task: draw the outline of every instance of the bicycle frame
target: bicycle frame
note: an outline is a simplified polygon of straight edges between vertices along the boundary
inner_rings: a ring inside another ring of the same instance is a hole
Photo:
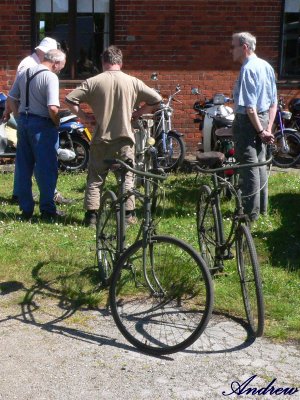
[[[171,103],[174,98],[181,90],[179,86],[176,87],[176,92],[168,97],[168,101],[165,105],[162,101],[160,108],[153,114],[155,122],[153,129],[153,137],[156,139],[160,135],[162,135],[163,151],[165,155],[167,152],[167,142],[166,144],[168,132],[172,131],[172,122],[173,108],[171,107]],[[171,140],[170,145],[171,153],[172,151],[172,142]]]
[[[231,258],[230,249],[234,242],[237,229],[239,224],[249,222],[248,218],[243,209],[241,197],[241,193],[238,187],[233,186],[228,180],[217,175],[217,173],[213,173],[211,178],[212,184],[212,191],[211,195],[214,200],[214,202],[216,209],[217,222],[219,227],[219,243],[217,243],[216,255],[218,260],[222,261],[225,259]],[[235,199],[235,208],[231,225],[229,233],[226,239],[225,236],[222,216],[220,200],[220,194],[223,186],[227,187],[233,195]],[[238,179],[235,179],[236,184]]]
[[[241,193],[237,185],[237,179],[235,179],[236,184],[234,186],[227,180],[218,175],[219,172],[224,172],[230,169],[235,171],[241,169],[255,166],[256,167],[270,164],[272,160],[272,156],[269,159],[263,162],[252,164],[236,164],[229,167],[223,167],[211,169],[206,169],[196,166],[196,168],[199,172],[208,173],[212,173],[211,179],[212,183],[212,191],[210,197],[215,205],[219,236],[218,241],[220,242],[216,244],[216,270],[219,270],[218,261],[221,261],[232,258],[230,251],[235,239],[236,233],[240,224],[244,223],[248,224],[249,220],[243,209],[241,197]],[[235,208],[229,233],[226,239],[225,236],[221,209],[220,198],[220,194],[223,186],[227,187],[234,196],[235,200]],[[211,202],[206,202],[206,209],[209,207]],[[237,177],[236,173],[234,177]]]
[[[133,195],[142,200],[143,204],[143,213],[144,217],[135,241],[137,241],[142,237],[146,249],[146,245],[151,239],[154,229],[153,220],[151,214],[151,179],[154,185],[157,185],[157,181],[166,179],[166,175],[158,175],[163,172],[163,171],[155,167],[155,163],[149,159],[156,157],[156,149],[150,145],[146,148],[145,153],[146,162],[149,166],[150,162],[151,162],[158,173],[156,174],[149,172],[140,171],[131,167],[123,161],[118,159],[105,161],[109,164],[109,169],[114,172],[117,178],[118,186],[118,196],[112,201],[110,209],[102,226],[101,230],[104,240],[111,240],[110,235],[106,236],[104,232],[107,226],[109,230],[109,222],[114,213],[118,213],[117,221],[118,220],[116,236],[116,247],[113,262],[113,267],[126,249],[126,200]],[[128,172],[130,172],[144,178],[144,193],[142,193],[135,188],[131,190],[127,190],[125,186],[125,177]],[[145,277],[148,281],[145,271]],[[152,273],[155,280],[155,274]]]
[[[289,115],[288,117],[288,115],[284,118],[283,113],[283,107],[284,105],[282,100],[280,99],[278,103],[277,113],[276,117],[278,122],[279,127],[279,131],[281,132],[281,139],[282,151],[283,153],[287,153],[291,150],[290,149],[286,139],[285,129],[284,120],[285,119],[290,119],[291,117],[291,113],[287,112]]]

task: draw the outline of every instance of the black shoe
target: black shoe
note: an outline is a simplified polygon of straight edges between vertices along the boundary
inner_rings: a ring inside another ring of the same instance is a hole
[[[60,210],[56,210],[56,212],[55,213],[51,213],[43,211],[41,213],[41,220],[45,221],[46,222],[54,222],[60,219],[65,217],[66,215],[66,213]]]
[[[97,221],[97,212],[94,210],[89,210],[85,212],[84,225],[88,227],[96,227]]]
[[[24,212],[21,213],[20,220],[25,221],[31,221],[31,220],[33,213],[29,212],[22,211]]]
[[[74,200],[66,198],[63,197],[61,193],[57,192],[56,192],[54,196],[54,202],[57,204],[62,205],[66,204],[70,204],[74,202]]]
[[[13,194],[11,198],[11,203],[14,204],[18,204],[19,202],[18,196]]]

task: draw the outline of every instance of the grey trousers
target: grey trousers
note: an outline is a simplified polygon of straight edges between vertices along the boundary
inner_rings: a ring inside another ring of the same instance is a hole
[[[103,160],[117,158],[126,161],[128,158],[134,162],[134,145],[125,145],[121,143],[95,143],[90,145],[90,157],[88,169],[87,182],[85,193],[84,208],[87,210],[98,210],[100,205],[100,200],[103,188],[108,171],[107,170],[107,165]],[[125,179],[125,187],[127,191],[134,186],[134,178],[132,173],[127,173]],[[126,202],[126,210],[135,210],[135,200],[134,196],[130,196]]]
[[[268,198],[267,166],[261,166],[263,167],[258,167],[243,169],[239,171],[240,176],[239,180],[239,184],[242,194],[242,199],[244,211],[249,217],[251,221],[257,220],[260,214],[264,214],[267,212]],[[233,136],[235,144],[235,155],[236,159],[240,164],[261,162],[266,160],[266,146],[258,136],[248,116],[243,114],[237,114],[233,123]],[[263,127],[266,128],[268,123],[269,113],[259,114],[259,118]]]

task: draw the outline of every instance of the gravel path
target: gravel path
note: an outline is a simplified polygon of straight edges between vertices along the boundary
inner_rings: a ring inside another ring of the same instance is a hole
[[[292,344],[274,344],[264,338],[251,342],[246,342],[247,334],[242,322],[223,315],[214,315],[205,332],[192,347],[183,352],[159,358],[141,354],[125,341],[118,331],[109,313],[105,310],[85,310],[75,311],[67,308],[62,304],[51,304],[47,298],[38,298],[29,306],[20,306],[12,295],[1,295],[0,300],[0,344],[1,366],[0,399],[7,400],[15,399],[30,400],[53,400],[70,399],[75,400],[118,399],[122,400],[159,399],[203,399],[208,400],[241,398],[246,399],[300,399],[300,347]],[[241,383],[256,375],[246,388],[264,388],[276,378],[272,385],[276,388],[298,388],[298,393],[282,395],[262,395],[232,394],[225,397],[222,393],[232,393],[231,384],[234,380]]]

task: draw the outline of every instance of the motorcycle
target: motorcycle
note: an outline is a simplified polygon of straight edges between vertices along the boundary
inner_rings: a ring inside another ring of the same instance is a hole
[[[77,171],[86,169],[89,158],[89,145],[91,138],[91,134],[87,128],[83,126],[78,117],[67,110],[59,111],[60,123],[58,130],[59,134],[59,147],[58,152],[59,168],[63,171]],[[16,153],[17,139],[16,131],[17,129],[17,124],[12,115],[9,121],[0,125],[0,158],[11,159],[15,158]],[[0,118],[1,120],[4,110],[7,97],[4,93],[0,93]]]
[[[300,99],[294,99],[290,101],[289,106],[290,111],[284,110],[285,104],[282,98],[279,98],[277,111],[273,127],[274,138],[274,142],[272,145],[273,164],[281,168],[288,168],[297,164],[300,159],[300,117],[299,113],[300,109],[299,105]]]
[[[213,98],[208,100],[206,98],[203,102],[197,101],[195,102],[193,108],[199,115],[199,117],[194,119],[194,123],[199,123],[199,128],[202,132],[203,138],[203,146],[204,152],[215,151],[223,153],[225,156],[224,164],[228,165],[236,163],[234,156],[234,145],[231,126],[234,118],[233,109],[230,107],[224,105],[232,100],[226,97],[222,94],[216,94]],[[229,170],[225,172],[227,177],[231,177],[233,175],[233,171]],[[197,88],[193,88],[191,93],[199,95],[199,92]]]
[[[222,94],[214,94],[214,97],[210,99],[206,99],[202,102],[198,101],[195,102],[193,108],[200,116],[194,120],[195,123],[199,123],[199,130],[202,131],[203,143],[203,148],[204,152],[211,151],[220,151],[224,153],[230,149],[227,148],[233,148],[233,144],[231,128],[234,118],[233,109],[225,104],[233,100]],[[198,88],[192,88],[192,94],[199,95]]]
[[[231,99],[221,94],[215,94],[213,98],[204,100],[203,102],[197,101],[194,104],[193,108],[199,115],[199,117],[194,119],[194,122],[199,124],[199,130],[202,131],[203,143],[203,148],[204,152],[221,152],[225,156],[223,164],[226,166],[236,164],[233,138],[231,129],[234,118],[233,109],[225,104],[232,101]],[[229,169],[219,175],[233,184],[234,180],[234,170]],[[226,199],[230,199],[233,195],[227,186],[223,194]],[[199,92],[197,88],[192,88],[192,94],[199,95]]]

